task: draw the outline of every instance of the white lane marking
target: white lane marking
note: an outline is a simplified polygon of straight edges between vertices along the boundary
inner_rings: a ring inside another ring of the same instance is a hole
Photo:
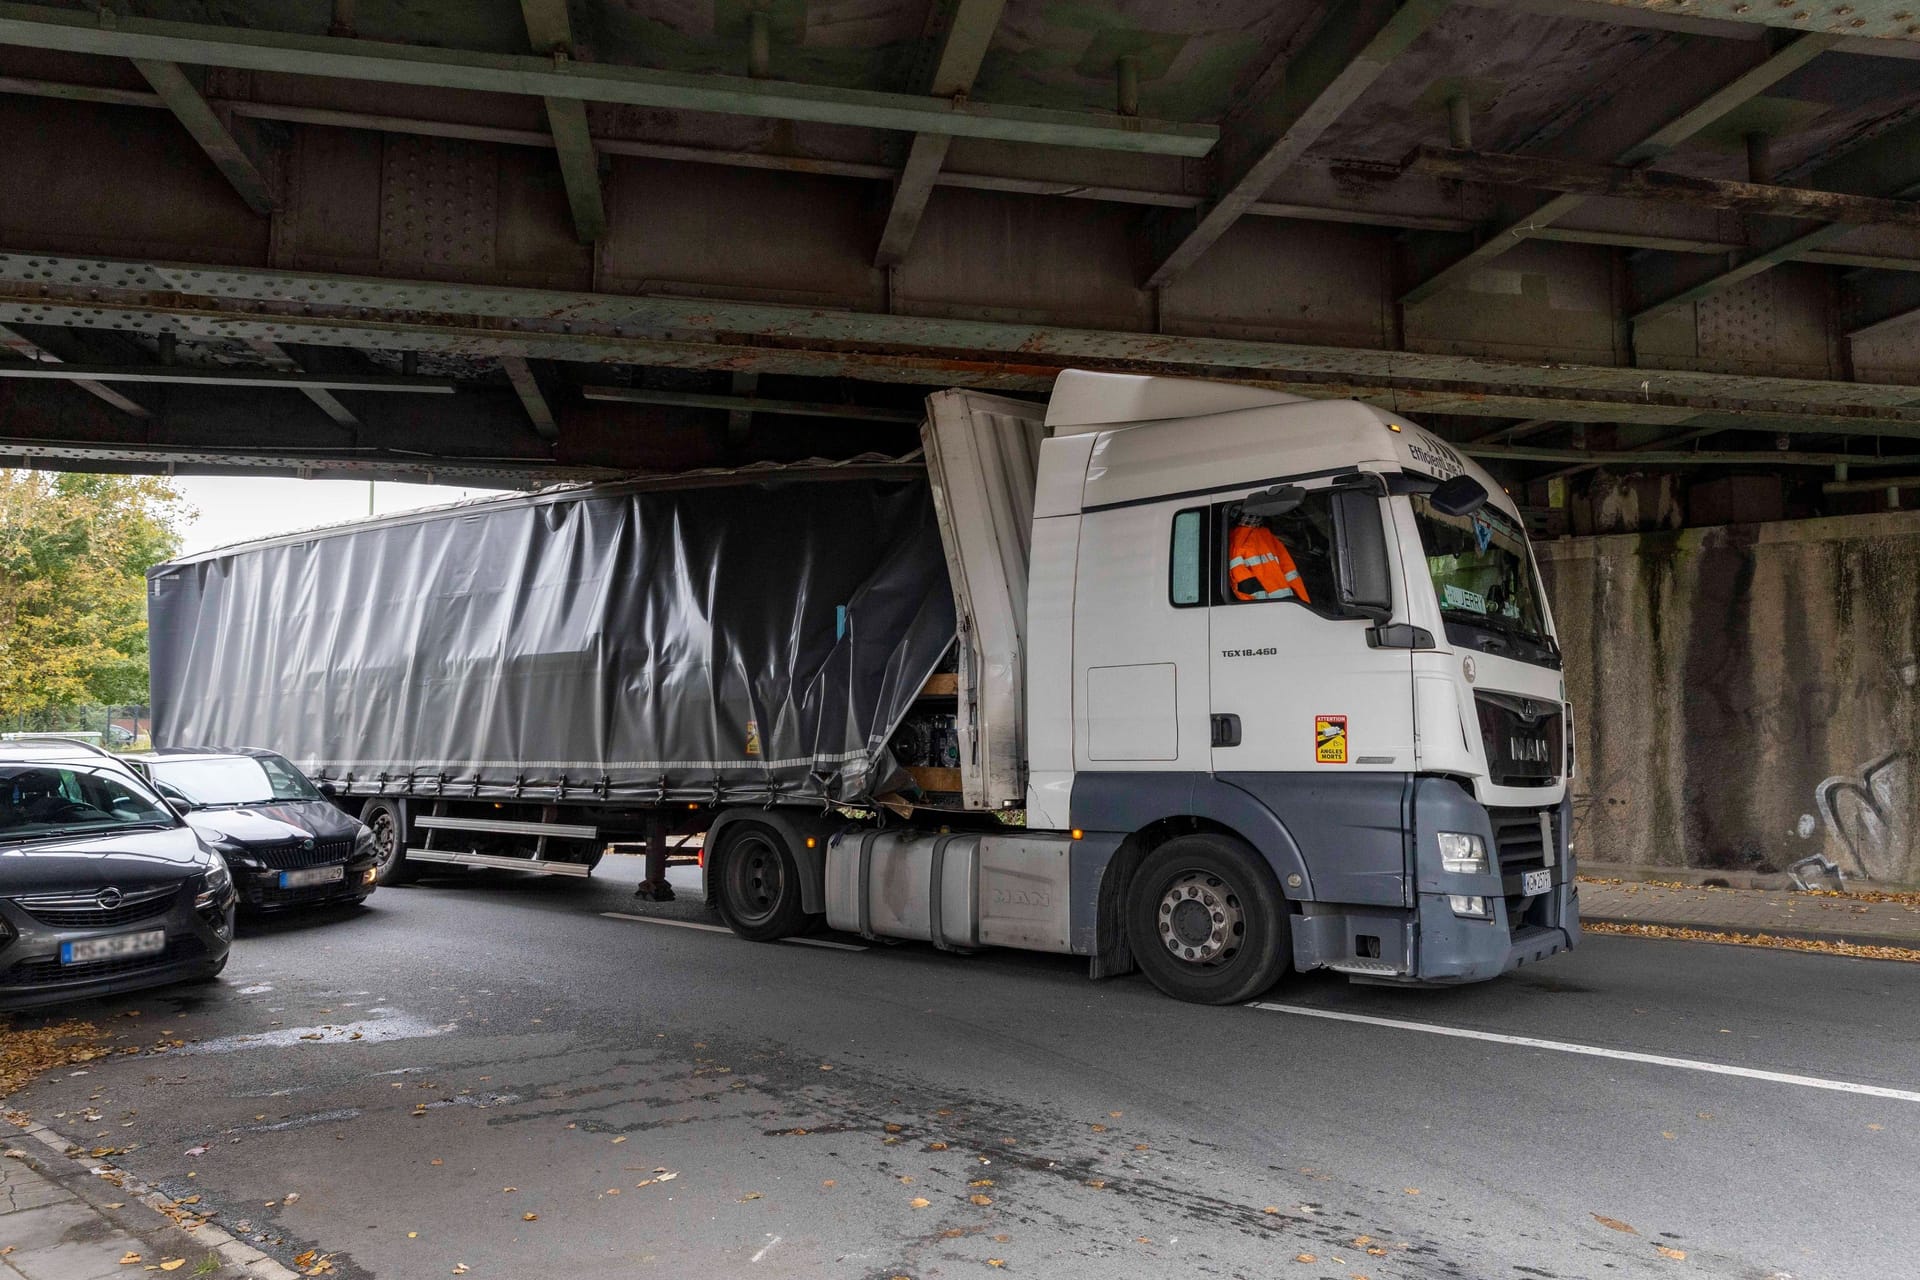
[[[728,934],[733,931],[726,927],[697,922],[615,912],[601,912],[602,917],[635,922],[654,924]],[[831,940],[799,937],[793,937],[780,940],[786,943],[852,951],[863,951],[869,949],[866,945],[850,944]]]
[[[1267,1011],[1392,1028],[1458,1038],[1499,1043],[1747,1078],[1838,1092],[1920,1103],[1920,1092],[1683,1058],[1535,1038],[1265,1002],[1253,1002],[1251,1007]]]
[[[773,1235],[767,1244],[754,1254],[750,1260],[751,1263],[759,1263],[771,1249],[781,1242],[782,1237],[778,1235]]]
[[[602,912],[603,917],[643,923],[655,924],[720,933],[732,933],[727,927],[690,921],[686,921],[614,912]]]

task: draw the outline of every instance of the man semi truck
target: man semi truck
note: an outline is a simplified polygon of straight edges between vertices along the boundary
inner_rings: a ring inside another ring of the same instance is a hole
[[[1291,967],[1407,984],[1479,981],[1571,948],[1579,937],[1567,790],[1574,736],[1552,623],[1518,510],[1485,472],[1405,417],[1369,406],[1216,383],[1067,371],[1046,405],[958,390],[931,395],[924,428],[927,483],[850,481],[666,492],[616,485],[548,490],[264,541],[159,566],[150,580],[156,742],[275,748],[297,761],[378,833],[386,880],[444,862],[586,875],[609,839],[672,826],[703,833],[707,896],[737,934],[761,941],[828,926],[964,952],[997,945],[1086,956],[1096,978],[1139,969],[1170,996],[1215,1004],[1254,998]]]

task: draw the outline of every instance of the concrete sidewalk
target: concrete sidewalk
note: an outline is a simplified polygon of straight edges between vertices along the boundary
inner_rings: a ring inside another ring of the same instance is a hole
[[[1859,945],[1920,948],[1920,899],[1912,895],[1862,895],[1627,882],[1583,877],[1579,885],[1582,921],[1640,925],[1659,925],[1713,932],[1736,932]]]
[[[4,1139],[4,1158],[0,1158],[0,1280],[90,1280],[155,1274],[218,1280],[292,1280],[296,1273],[210,1225],[201,1225],[190,1233],[166,1221],[147,1203],[157,1194],[126,1177],[120,1187],[107,1182],[92,1170],[97,1162],[76,1160],[60,1152],[58,1137],[31,1123]]]

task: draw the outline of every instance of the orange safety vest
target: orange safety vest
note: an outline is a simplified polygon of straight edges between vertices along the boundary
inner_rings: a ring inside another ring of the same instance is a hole
[[[1235,598],[1241,600],[1298,599],[1305,604],[1310,602],[1309,593],[1288,550],[1277,536],[1264,525],[1236,525],[1231,532],[1229,542],[1229,578]]]

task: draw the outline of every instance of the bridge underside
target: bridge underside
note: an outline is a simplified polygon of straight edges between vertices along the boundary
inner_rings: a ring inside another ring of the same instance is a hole
[[[1405,411],[1522,483],[1575,480],[1599,467],[1788,475],[1825,510],[1920,472],[1920,154],[1920,17],[1878,0],[1843,7],[1585,0],[1180,0],[1081,7],[1050,0],[877,0],[837,7],[792,0],[482,0],[476,3],[244,0],[220,5],[144,0],[127,8],[0,4],[0,131],[9,140],[0,235],[0,465],[405,478],[517,485],[612,475],[696,476],[745,467],[849,474],[915,467],[917,401],[930,389],[961,384],[1036,395],[1066,366],[1232,379],[1322,396],[1356,395]]]

